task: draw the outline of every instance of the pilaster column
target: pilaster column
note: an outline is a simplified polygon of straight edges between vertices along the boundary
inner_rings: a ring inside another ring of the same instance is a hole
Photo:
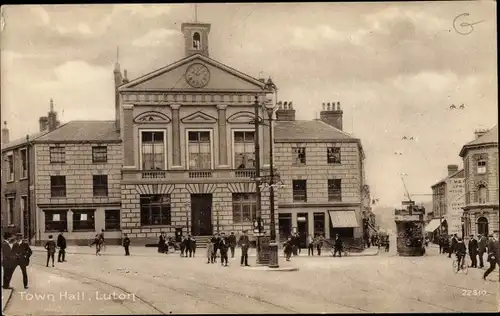
[[[218,113],[218,129],[219,143],[218,141],[219,147],[219,166],[225,167],[229,167],[228,161],[227,142],[227,132],[226,115],[226,111],[227,105],[220,104],[222,105],[217,105]]]
[[[173,167],[177,167],[181,166],[181,152],[180,133],[180,119],[179,112],[180,104],[174,104],[170,105],[172,110],[172,133],[173,155]]]
[[[135,168],[136,164],[135,163],[135,156],[136,150],[134,150],[134,133],[133,126],[134,128],[133,115],[133,105],[123,105],[123,136],[122,134],[123,145],[124,168]],[[141,169],[142,166],[138,166],[138,169]]]

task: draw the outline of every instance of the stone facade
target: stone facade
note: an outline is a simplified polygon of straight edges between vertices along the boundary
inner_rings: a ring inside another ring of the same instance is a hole
[[[314,214],[324,213],[324,230],[319,232],[324,234],[326,238],[330,238],[330,220],[328,211],[343,210],[355,210],[359,226],[353,229],[354,238],[362,238],[362,217],[361,203],[362,199],[361,192],[364,176],[362,166],[363,162],[360,145],[355,141],[336,141],[332,140],[328,142],[310,141],[300,143],[275,141],[275,164],[280,173],[280,177],[286,187],[279,191],[279,214],[291,214],[292,227],[297,227],[298,223],[297,218],[297,213],[308,213],[307,221],[308,225],[307,234],[315,235]],[[307,202],[293,202],[293,180],[307,180]],[[328,179],[341,179],[341,199],[335,202],[329,201],[328,186]],[[340,147],[341,164],[328,164],[327,159],[327,147]],[[306,164],[301,166],[294,165],[295,155],[292,148],[304,147],[306,151]]]
[[[60,210],[67,213],[67,238],[69,243],[86,243],[98,232],[105,228],[105,210],[119,210],[121,203],[121,190],[120,186],[122,158],[122,150],[119,142],[85,142],[75,143],[67,142],[55,144],[41,143],[35,145],[36,157],[36,181],[35,185],[37,210],[37,240],[41,242],[47,239],[49,234],[53,235],[58,232],[45,230],[45,216],[47,211]],[[73,226],[73,212],[80,210],[94,210],[95,229],[86,231],[74,231]],[[65,176],[66,193],[64,197],[51,197],[51,176]],[[93,175],[107,175],[107,196],[94,197],[93,182]],[[64,147],[65,159],[64,163],[50,163],[50,147]],[[106,146],[107,152],[107,162],[93,163],[93,146]],[[117,231],[106,231],[106,239],[118,241],[121,237],[121,232]]]
[[[497,145],[476,146],[466,150],[463,156],[465,175],[465,203],[464,210],[466,235],[472,234],[477,235],[479,226],[478,221],[483,218],[487,220],[489,234],[499,230],[499,190],[498,167],[498,149]],[[485,172],[479,172],[478,161],[486,161]],[[484,188],[484,196],[480,196],[479,189]]]

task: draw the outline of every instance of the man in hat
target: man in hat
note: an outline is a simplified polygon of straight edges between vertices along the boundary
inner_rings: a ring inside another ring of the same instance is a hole
[[[242,236],[240,236],[238,243],[241,248],[242,253],[241,254],[240,266],[249,266],[248,261],[248,251],[250,244],[249,238],[247,235],[247,230],[244,230]]]
[[[477,260],[478,246],[478,242],[475,238],[471,233],[470,238],[470,239],[468,243],[468,250],[471,261],[471,267],[473,268],[477,268]]]
[[[27,269],[26,269],[29,264],[31,255],[32,255],[32,251],[28,243],[27,239],[23,239],[21,233],[16,234],[16,241],[17,245],[16,250],[16,255],[17,264],[20,268],[22,272],[24,289],[28,289],[28,278]]]
[[[16,267],[17,267],[17,263],[15,257],[14,247],[18,248],[15,244],[15,239],[13,235],[9,232],[5,232],[3,236],[5,238],[2,242],[2,256],[3,278],[3,289],[11,289],[10,284],[11,279]]]
[[[488,240],[488,239],[485,235],[481,234],[479,235],[478,244],[478,248],[479,264],[479,268],[483,268],[484,266],[484,254],[486,251]]]
[[[496,265],[500,265],[500,249],[498,237],[498,233],[495,232],[495,236],[491,235],[490,236],[490,240],[488,244],[488,256],[487,261],[489,262],[490,266],[485,272],[483,275],[483,279],[486,280],[486,277],[492,272],[493,272],[496,267]]]
[[[231,232],[229,237],[228,238],[229,245],[231,253],[231,258],[234,258],[236,243],[237,245],[236,239],[236,235],[235,237],[234,232]]]
[[[58,258],[58,262],[66,262],[65,257],[65,250],[67,246],[66,239],[63,235],[63,231],[61,229],[59,236],[58,234],[57,243],[56,245],[59,249]]]

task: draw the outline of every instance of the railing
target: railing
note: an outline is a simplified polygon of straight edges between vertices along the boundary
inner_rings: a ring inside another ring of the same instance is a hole
[[[202,170],[133,170],[127,169],[122,172],[124,180],[138,180],[163,179],[173,181],[179,181],[193,179],[231,179],[238,178],[244,180],[254,180],[256,173],[254,169],[224,169]],[[268,169],[261,172],[263,176],[269,173]]]

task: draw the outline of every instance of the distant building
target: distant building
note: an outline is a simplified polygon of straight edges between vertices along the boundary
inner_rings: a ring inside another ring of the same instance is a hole
[[[33,190],[35,170],[35,161],[36,157],[32,148],[32,142],[44,135],[56,129],[60,124],[57,118],[57,114],[54,110],[53,100],[50,100],[50,110],[47,116],[40,118],[40,131],[12,141],[10,141],[10,132],[5,121],[5,126],[2,130],[2,147],[1,151],[2,159],[1,194],[1,215],[2,231],[9,231],[15,233],[22,233],[32,239],[35,235],[35,224],[36,220],[35,213],[36,206],[35,201],[35,193]],[[29,186],[31,186],[31,194],[28,196]]]
[[[464,169],[459,170],[458,165],[448,165],[448,176],[431,187],[433,192],[432,198],[433,210],[432,208],[433,217],[431,221],[426,225],[426,233],[434,233],[434,237],[437,237],[438,233],[441,232],[447,234],[456,234],[463,237],[464,233],[462,222],[463,207],[465,203]]]
[[[295,120],[295,112],[290,103],[282,103],[277,113],[274,138],[274,163],[286,188],[279,190],[279,225],[281,238],[287,237],[295,231],[299,233],[304,244],[307,235],[323,235],[327,238],[333,238],[337,233],[345,240],[361,240],[363,231],[362,192],[365,180],[364,171],[364,153],[360,140],[342,131],[342,112],[339,101],[326,105],[320,115],[321,119],[308,121]]]
[[[499,229],[499,189],[498,166],[498,124],[489,130],[476,130],[474,140],[464,145],[459,154],[463,159],[465,172],[465,204],[464,209],[465,235],[474,234],[491,234]]]

